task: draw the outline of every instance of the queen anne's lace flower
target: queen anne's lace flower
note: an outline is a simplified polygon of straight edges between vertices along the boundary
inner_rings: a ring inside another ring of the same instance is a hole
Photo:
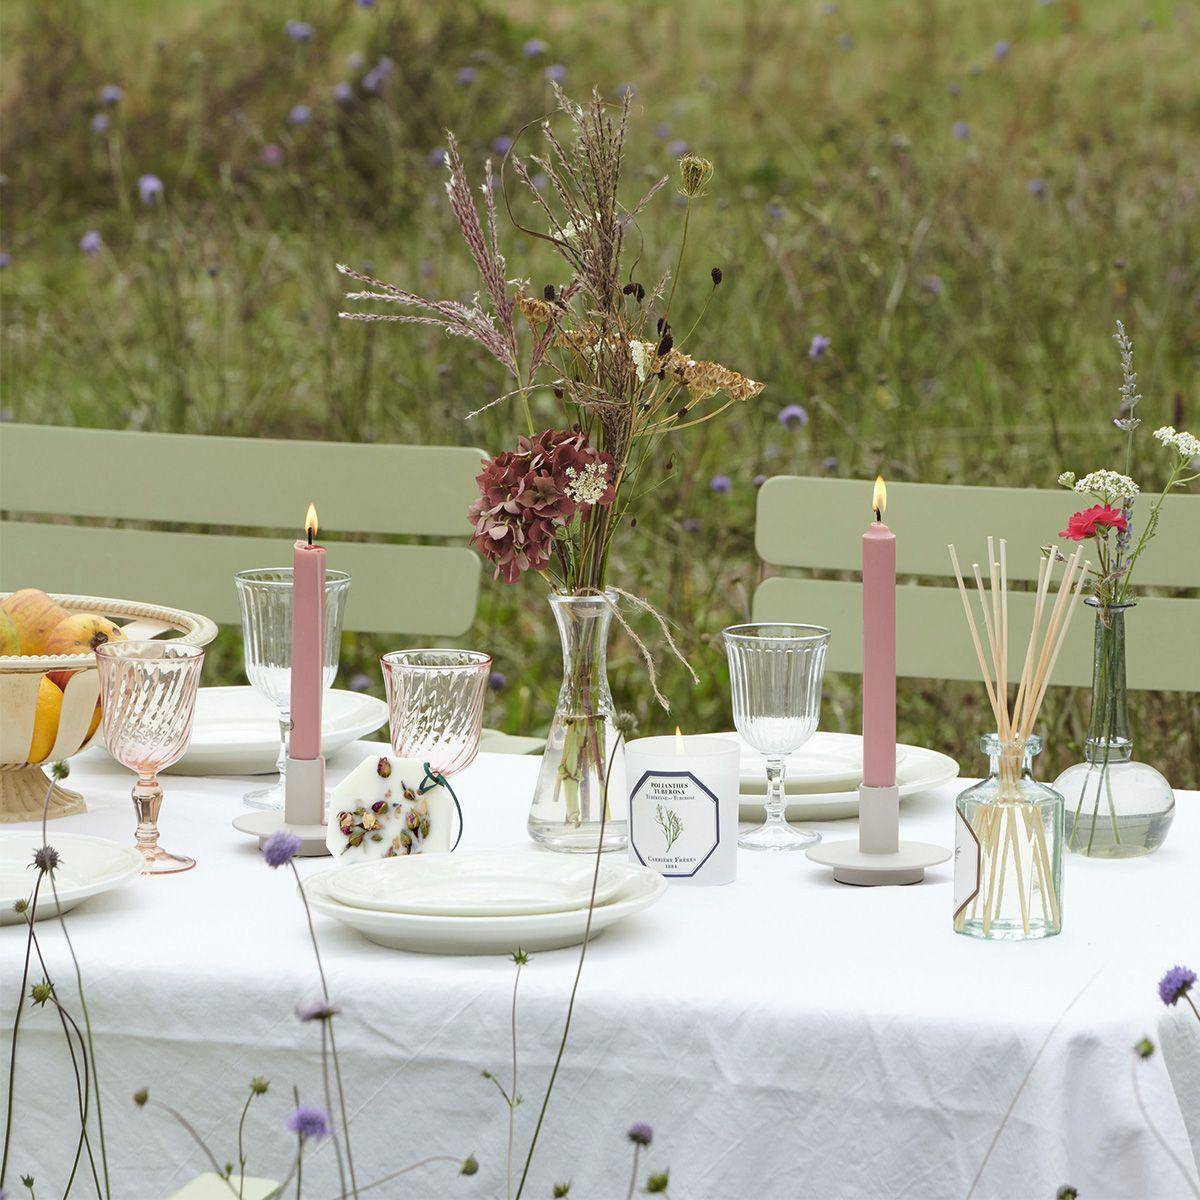
[[[1074,483],[1073,489],[1077,494],[1092,495],[1103,502],[1121,507],[1133,500],[1140,494],[1140,488],[1130,477],[1117,472],[1104,469],[1091,472]]]
[[[1182,458],[1189,461],[1200,455],[1200,437],[1185,431],[1177,431],[1171,426],[1164,426],[1155,431],[1152,436],[1164,446],[1176,449]]]

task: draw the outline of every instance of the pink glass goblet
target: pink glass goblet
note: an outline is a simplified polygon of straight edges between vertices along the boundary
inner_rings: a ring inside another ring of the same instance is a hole
[[[137,816],[136,845],[145,862],[142,874],[162,874],[187,870],[196,865],[193,858],[172,854],[158,846],[157,820],[164,793],[156,775],[180,759],[188,746],[204,652],[202,648],[171,642],[147,641],[112,641],[97,648],[104,738],[111,756],[138,776],[131,792]]]
[[[468,767],[477,755],[482,724],[484,696],[493,658],[486,653],[446,648],[394,651],[381,657],[389,711],[391,743],[396,756],[427,763],[433,773],[449,777]]]

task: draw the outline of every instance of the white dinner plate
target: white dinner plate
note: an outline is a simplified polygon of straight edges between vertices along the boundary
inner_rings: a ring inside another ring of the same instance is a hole
[[[897,783],[901,799],[937,786],[958,777],[960,765],[946,754],[920,747],[899,745],[898,750],[904,752],[897,769]],[[858,817],[859,800],[856,782],[852,790],[797,794],[788,792],[786,812],[789,820],[832,820]],[[740,797],[740,815],[742,820],[759,821],[764,820],[763,795],[747,794],[744,789]]]
[[[168,770],[185,775],[244,775],[274,773],[280,746],[279,714],[273,705],[248,686],[199,688],[190,745],[183,758]],[[387,706],[381,699],[356,692],[336,689],[324,693],[322,720],[322,753],[328,756],[341,747],[382,727],[388,720]]]
[[[329,880],[335,871],[326,871],[305,879],[303,888],[314,910],[344,924],[382,946],[415,952],[454,955],[511,955],[515,950],[540,951],[577,945],[583,940],[589,911],[585,908],[561,912],[513,916],[461,917],[385,912],[342,905],[329,893]],[[606,865],[622,879],[613,900],[592,910],[591,937],[656,902],[667,889],[667,880],[655,872],[635,864],[616,862]],[[546,852],[524,851],[532,856]]]
[[[855,791],[862,779],[862,739],[861,735],[819,731],[799,750],[786,758],[785,787],[788,795]],[[766,793],[766,759],[735,732],[723,732],[713,736],[735,740],[741,748],[740,770],[741,790],[745,794]],[[902,763],[909,747],[897,746],[897,764]]]
[[[459,854],[419,854],[355,863],[333,871],[327,888],[334,899],[349,906],[380,911],[464,917],[488,917],[563,912],[588,906],[596,867],[591,857],[579,858],[506,850]],[[603,861],[596,884],[596,904],[607,903],[616,893],[624,879]]]
[[[89,897],[115,888],[138,876],[143,865],[142,855],[133,847],[97,837],[62,832],[56,828],[48,840],[59,853],[59,864],[53,875],[60,907],[65,912]],[[43,845],[43,836],[40,830],[0,831],[0,926],[24,922],[24,917],[14,911],[13,905],[19,899],[29,900],[37,877],[36,871],[31,865],[34,852]],[[36,919],[43,919],[56,915],[54,895],[48,880],[44,880],[39,892]]]

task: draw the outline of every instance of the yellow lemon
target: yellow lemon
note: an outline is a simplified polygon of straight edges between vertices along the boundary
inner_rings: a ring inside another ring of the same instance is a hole
[[[42,762],[49,756],[57,736],[63,696],[59,688],[44,675],[39,682],[35,721],[28,759],[32,763]]]

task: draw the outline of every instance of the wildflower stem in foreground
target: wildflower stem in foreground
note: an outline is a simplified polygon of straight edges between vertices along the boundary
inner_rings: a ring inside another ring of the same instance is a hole
[[[1142,1055],[1135,1053],[1132,1060],[1131,1069],[1132,1085],[1139,1110],[1147,1127],[1160,1146],[1178,1170],[1193,1195],[1200,1198],[1200,1190],[1193,1181],[1187,1169],[1174,1152],[1153,1122],[1142,1098],[1138,1075],[1138,1068]]]

